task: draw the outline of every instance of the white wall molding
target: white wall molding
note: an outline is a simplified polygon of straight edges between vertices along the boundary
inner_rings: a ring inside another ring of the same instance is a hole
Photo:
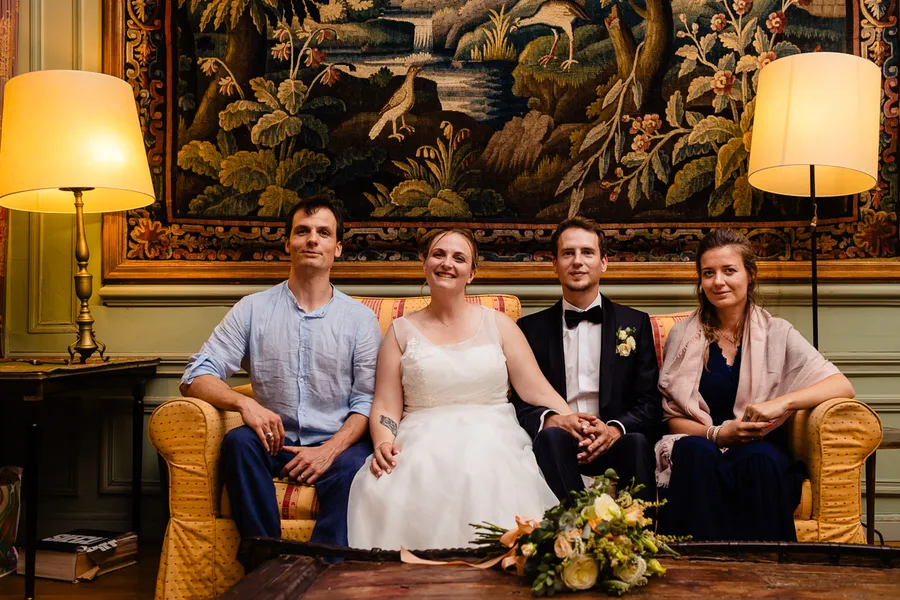
[[[267,289],[270,285],[219,285],[106,285],[101,287],[98,293],[105,305],[112,307],[230,306],[244,296]],[[675,304],[693,307],[695,300],[693,284],[660,284],[602,285],[601,292],[618,302],[639,308]],[[824,284],[819,286],[819,307],[842,306],[900,306],[900,284]],[[543,306],[556,301],[562,296],[560,286],[552,284],[493,284],[469,286],[469,294],[504,293],[517,296],[526,307]],[[791,285],[763,285],[762,290],[766,304],[774,306],[811,306],[809,285]],[[387,296],[417,296],[429,290],[414,284],[386,285],[354,284],[336,284],[340,291],[352,295]]]
[[[825,352],[825,356],[831,361],[846,375],[852,377],[893,377],[900,376],[900,352],[886,351],[888,352]],[[896,398],[900,398],[899,390]]]
[[[900,540],[900,514],[882,514],[877,516],[875,523],[875,527],[882,535],[886,541],[895,541]],[[876,536],[876,544],[879,538]]]

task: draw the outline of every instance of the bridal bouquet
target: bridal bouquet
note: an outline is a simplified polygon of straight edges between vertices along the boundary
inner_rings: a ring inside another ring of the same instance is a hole
[[[620,490],[614,499],[610,492],[617,478],[614,471],[608,469],[604,476],[596,478],[591,487],[573,496],[576,502],[571,508],[561,504],[546,511],[541,522],[516,516],[517,528],[509,530],[487,523],[475,525],[477,539],[472,542],[493,554],[502,555],[501,562],[503,569],[515,568],[518,574],[526,576],[535,595],[553,595],[556,591],[597,589],[619,597],[634,587],[646,584],[650,576],[663,575],[666,571],[653,556],[663,553],[677,555],[667,544],[670,538],[657,535],[648,528],[652,520],[644,515],[647,508],[660,506],[632,497],[641,487],[631,487]]]

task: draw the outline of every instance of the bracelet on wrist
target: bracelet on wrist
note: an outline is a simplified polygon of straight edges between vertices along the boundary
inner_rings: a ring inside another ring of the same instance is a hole
[[[721,425],[714,427],[712,434],[712,440],[718,447],[718,435],[722,427]]]
[[[707,428],[706,432],[706,436],[705,436],[707,440],[711,440],[711,432],[715,429],[715,425],[712,425]]]

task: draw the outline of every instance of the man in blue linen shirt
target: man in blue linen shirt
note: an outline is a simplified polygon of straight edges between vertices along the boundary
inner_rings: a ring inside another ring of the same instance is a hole
[[[347,505],[352,479],[372,451],[368,433],[368,419],[373,398],[376,361],[382,338],[377,318],[370,309],[335,289],[329,280],[333,260],[340,255],[343,224],[339,211],[330,200],[314,199],[299,202],[287,217],[285,248],[291,259],[290,279],[270,289],[243,298],[229,312],[197,354],[191,357],[181,382],[181,393],[207,401],[219,409],[239,412],[245,424],[228,432],[222,444],[221,465],[234,519],[242,538],[257,536],[281,537],[280,518],[272,476],[286,476],[301,483],[315,484],[321,507],[310,541],[347,546]],[[249,372],[254,393],[253,399],[233,391],[225,381],[242,366]]]

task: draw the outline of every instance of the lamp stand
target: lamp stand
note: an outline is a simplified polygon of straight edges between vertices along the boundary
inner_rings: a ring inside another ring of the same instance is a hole
[[[813,345],[818,351],[818,303],[817,280],[817,210],[815,179],[815,166],[810,164],[810,193],[812,202],[813,214],[810,225],[811,233],[811,269],[812,291],[812,317],[813,339]]]
[[[90,312],[89,301],[92,295],[92,276],[87,270],[90,254],[85,232],[83,213],[83,192],[92,190],[94,188],[59,188],[65,191],[73,192],[75,199],[76,231],[75,256],[78,269],[74,277],[75,292],[81,304],[80,310],[75,322],[78,328],[77,339],[68,346],[69,364],[76,363],[76,352],[80,357],[77,361],[84,364],[93,353],[99,352],[100,358],[105,361],[109,358],[103,356],[107,346],[96,338],[93,329],[94,320]]]

